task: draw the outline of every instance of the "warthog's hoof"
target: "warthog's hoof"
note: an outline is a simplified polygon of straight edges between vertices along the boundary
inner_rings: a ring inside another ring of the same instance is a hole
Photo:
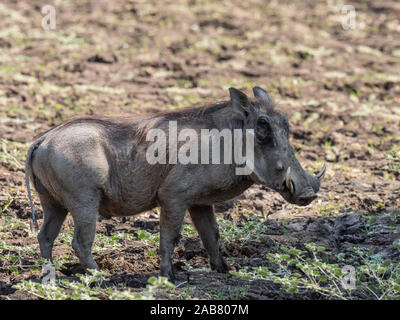
[[[231,270],[229,266],[227,265],[225,261],[221,259],[221,261],[217,264],[214,265],[214,264],[211,265],[211,269],[218,272],[219,273],[226,273]]]

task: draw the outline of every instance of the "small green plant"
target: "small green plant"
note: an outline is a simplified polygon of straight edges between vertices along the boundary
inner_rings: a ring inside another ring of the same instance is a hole
[[[168,282],[167,278],[161,277],[150,277],[146,289],[141,292],[133,292],[126,288],[119,288],[108,283],[107,273],[105,271],[89,270],[87,274],[77,274],[78,281],[70,281],[66,279],[58,280],[57,278],[54,282],[42,283],[24,280],[13,286],[13,289],[22,290],[31,295],[46,300],[97,300],[101,299],[122,300],[133,300],[156,299],[156,295],[167,293],[175,288],[174,284]]]
[[[148,250],[147,253],[151,258],[151,259],[153,263],[157,262],[155,260],[156,250]]]
[[[359,268],[358,281],[358,286],[362,288],[364,291],[368,291],[376,300],[392,299],[400,300],[400,264],[385,259],[379,254],[375,254],[370,251],[360,248],[351,248],[350,250],[361,260],[361,264]],[[400,250],[400,242],[398,241],[393,242],[393,246],[399,250]]]
[[[324,142],[324,146],[327,148],[328,148],[332,146],[332,141],[331,140],[327,140]]]
[[[95,238],[93,249],[93,252],[96,252],[111,249],[119,248],[122,246],[121,241],[122,237],[118,234],[113,233],[109,236],[106,235],[101,233],[98,233]]]
[[[93,246],[93,252],[98,252],[106,250],[114,249],[122,247],[122,242],[132,240],[130,241],[136,240],[136,236],[128,233],[119,232],[117,233],[112,233],[108,235],[101,233],[96,234],[95,240]],[[59,235],[54,245],[59,245],[62,243],[71,246],[72,238],[73,240],[74,229],[66,225],[66,230]]]
[[[38,256],[38,252],[34,249],[28,246],[11,245],[0,239],[0,271],[8,270],[10,272],[15,275],[18,275],[21,271],[25,270],[29,270],[33,272],[33,273],[37,273],[41,270],[44,259],[39,259],[38,261],[32,257]],[[59,268],[59,266],[56,267]]]
[[[14,170],[22,169],[23,168],[23,164],[21,163],[19,159],[23,158],[23,144],[9,141],[5,139],[1,138],[3,139],[0,139],[1,148],[0,157],[0,163],[7,167],[8,168]]]
[[[151,233],[144,230],[138,230],[137,233],[137,238],[142,241],[147,242],[154,243],[158,244],[159,242],[160,234],[158,233]]]
[[[225,241],[231,242],[239,240],[243,244],[250,240],[264,241],[266,236],[262,235],[268,232],[268,227],[258,221],[255,215],[250,216],[250,220],[241,225],[237,225],[235,222],[224,219],[218,217],[217,221],[219,225],[219,231],[221,239]]]
[[[210,272],[210,268],[206,267],[202,268],[194,268],[189,264],[185,261],[183,261],[184,265],[182,268],[182,269],[186,271],[197,272]]]
[[[290,234],[291,232],[289,228],[288,229],[289,221],[290,220],[285,219],[281,221],[282,223],[282,230],[285,235]]]
[[[183,225],[182,235],[185,237],[189,237],[196,236],[197,234],[197,233],[194,227],[190,224],[187,224]]]
[[[380,170],[385,170],[388,174],[388,179],[392,179],[393,176],[398,176],[400,173],[400,149],[398,146],[394,145],[387,155],[387,159],[390,161],[388,163],[380,167]]]
[[[2,224],[0,224],[0,232],[3,238],[7,238],[12,237],[14,232],[18,230],[22,230],[26,231],[26,234],[22,234],[21,236],[31,235],[30,228],[28,224],[19,219],[15,218],[11,216],[5,216]]]
[[[391,150],[389,151],[388,156],[389,158],[396,159],[400,159],[400,148],[396,146],[393,146]]]
[[[0,216],[4,213],[6,212],[9,207],[13,202],[14,201],[14,197],[10,195],[9,194],[9,198],[0,206]]]
[[[364,227],[364,232],[366,232],[366,233],[370,232],[373,224],[377,222],[378,218],[378,216],[377,215],[373,215],[369,217]]]
[[[276,272],[271,271],[268,267],[263,267],[253,268],[253,271],[240,270],[239,272],[231,272],[236,275],[248,280],[253,279],[266,279],[282,285],[285,291],[289,293],[298,293],[310,290],[315,291],[330,298],[345,299],[340,287],[342,272],[338,265],[325,263],[316,254],[324,251],[325,247],[319,247],[312,243],[305,246],[312,253],[312,258],[307,257],[307,252],[302,250],[291,247],[283,247],[280,252],[267,254],[267,257],[271,264],[276,268]]]
[[[266,254],[270,265],[257,267],[251,270],[245,269],[229,272],[245,280],[262,279],[272,281],[281,285],[286,292],[296,294],[308,291],[316,292],[329,299],[354,299],[352,289],[343,285],[344,277],[349,275],[336,263],[329,263],[328,257],[320,257],[327,250],[322,246],[318,246],[313,243],[305,244],[307,251],[289,247],[282,247],[278,252]],[[400,265],[396,263],[383,259],[380,255],[371,253],[359,248],[351,248],[348,253],[348,257],[343,253],[338,254],[337,258],[344,266],[350,264],[354,265],[356,289],[359,295],[374,299],[400,299]],[[396,242],[392,245],[400,250],[400,243]]]

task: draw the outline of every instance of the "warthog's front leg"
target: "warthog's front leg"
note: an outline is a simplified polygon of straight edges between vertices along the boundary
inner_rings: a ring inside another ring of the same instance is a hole
[[[219,246],[219,238],[218,225],[216,221],[214,213],[213,206],[192,206],[189,210],[192,220],[199,234],[205,248],[208,254],[210,263],[211,269],[222,273],[227,272],[229,268],[220,253]]]
[[[163,204],[161,208],[160,225],[160,250],[161,258],[160,275],[168,278],[168,280],[174,283],[176,279],[174,273],[172,263],[172,256],[174,249],[175,245],[179,242],[181,229],[186,210],[184,206],[177,204],[167,203],[169,204]]]

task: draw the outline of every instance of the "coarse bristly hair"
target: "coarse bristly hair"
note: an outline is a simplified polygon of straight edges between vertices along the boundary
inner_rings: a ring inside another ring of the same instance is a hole
[[[121,130],[132,129],[134,126],[135,136],[145,136],[149,130],[156,127],[161,123],[167,121],[175,121],[184,122],[194,120],[204,121],[212,123],[214,114],[218,112],[231,107],[231,101],[224,101],[199,107],[190,107],[174,110],[136,116],[86,116],[73,118],[66,121],[53,128],[39,134],[34,138],[38,138],[50,132],[59,130],[75,124],[88,123],[98,124],[109,130]],[[249,99],[247,105],[242,107],[253,110],[257,113],[264,113],[270,115],[277,113],[274,102],[272,100],[268,103],[266,103],[255,98],[256,99]]]

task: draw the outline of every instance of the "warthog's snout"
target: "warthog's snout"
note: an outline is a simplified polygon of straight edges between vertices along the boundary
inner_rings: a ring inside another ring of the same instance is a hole
[[[317,193],[319,190],[321,182],[326,171],[326,165],[324,165],[320,172],[316,175],[311,175],[305,172],[304,172],[307,183],[305,184],[293,175],[290,167],[287,168],[285,176],[285,180],[282,182],[284,189],[282,194],[286,200],[290,202],[301,206],[305,206],[307,205],[317,198]]]
[[[301,206],[303,206],[307,205],[317,198],[317,194],[311,189],[306,190],[303,194],[302,194],[296,197],[296,203]]]

